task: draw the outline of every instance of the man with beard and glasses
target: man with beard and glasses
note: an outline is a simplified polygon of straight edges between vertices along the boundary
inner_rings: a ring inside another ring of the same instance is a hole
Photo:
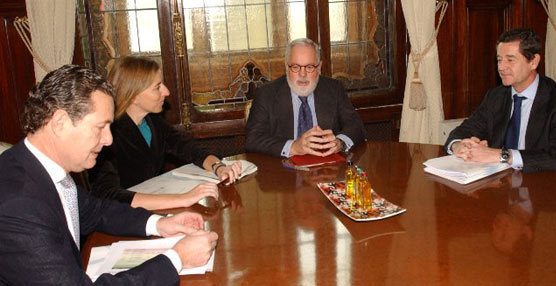
[[[342,85],[339,81],[321,75],[320,47],[310,39],[303,38],[292,41],[286,48],[286,75],[258,88],[250,112],[246,127],[246,151],[265,153],[275,156],[289,157],[295,155],[304,155],[327,156],[342,151],[347,151],[355,144],[365,140],[363,125],[348,97]]]

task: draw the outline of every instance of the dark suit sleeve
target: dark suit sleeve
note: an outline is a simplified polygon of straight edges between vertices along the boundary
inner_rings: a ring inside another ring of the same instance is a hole
[[[489,115],[492,111],[490,109],[491,105],[488,100],[491,95],[491,91],[489,91],[483,100],[478,108],[473,112],[469,118],[465,119],[460,126],[456,127],[449,135],[444,145],[444,149],[447,151],[448,145],[454,140],[460,140],[472,137],[476,137],[482,140],[489,140],[488,135],[488,123]]]
[[[12,285],[92,285],[92,282],[80,266],[80,258],[74,254],[75,250],[72,239],[68,234],[67,226],[54,223],[60,214],[56,213],[54,208],[43,199],[26,196],[18,196],[3,204],[0,213],[0,254],[0,280]],[[110,285],[175,285],[179,284],[179,278],[169,259],[164,256],[157,256],[139,267],[130,271],[123,272],[117,275],[102,275],[95,284]],[[124,227],[130,232],[138,234],[140,230],[129,231],[138,224],[125,227],[126,223],[134,221],[130,215],[137,214],[132,212],[121,212],[128,218],[121,220],[117,217],[108,219],[108,216],[121,211],[129,206],[122,205],[114,208],[108,207],[106,214],[94,220],[94,224],[118,233],[116,227]],[[90,222],[81,223],[86,230],[90,230]],[[80,215],[84,212],[90,210],[90,206],[85,206],[83,211],[80,210]],[[98,215],[101,210],[100,206],[92,215]],[[144,224],[144,218],[139,217],[138,221]],[[91,204],[98,206],[98,201]]]
[[[556,171],[556,130],[553,130],[550,135],[550,139],[551,143],[549,148],[545,150],[522,150],[520,151],[523,161],[523,172],[533,172],[546,170],[551,171]]]
[[[556,86],[553,81],[541,77],[538,94],[539,100],[534,103],[531,112],[527,128],[526,141],[526,150],[519,150],[523,160],[523,172],[531,172],[547,170],[556,171]]]
[[[252,152],[263,153],[279,157],[284,146],[287,141],[292,138],[278,136],[277,133],[272,131],[273,126],[277,125],[270,121],[273,120],[277,120],[272,112],[276,109],[271,105],[276,104],[276,98],[278,95],[274,89],[273,90],[274,85],[266,85],[256,89],[256,93],[250,111],[248,120],[246,126],[246,140],[245,147],[247,152]]]
[[[344,134],[352,140],[354,144],[356,144],[365,140],[365,136],[364,129],[362,122],[359,116],[355,110],[350,100],[347,95],[343,86],[340,81],[334,81],[338,84],[336,88],[338,95],[338,112],[339,130],[335,131],[335,135]]]

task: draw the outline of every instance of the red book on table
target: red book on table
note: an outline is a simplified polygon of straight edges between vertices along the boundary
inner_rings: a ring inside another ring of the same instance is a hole
[[[296,166],[301,166],[308,167],[334,163],[346,161],[344,160],[346,159],[337,153],[324,157],[322,157],[311,155],[295,155],[290,158],[291,162]]]

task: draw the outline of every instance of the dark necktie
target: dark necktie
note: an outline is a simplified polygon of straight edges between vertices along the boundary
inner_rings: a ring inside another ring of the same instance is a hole
[[[60,183],[61,187],[62,186],[64,198],[66,200],[66,204],[70,213],[71,217],[67,219],[72,221],[74,234],[76,236],[74,237],[78,250],[80,247],[80,233],[79,216],[79,212],[77,198],[77,191],[75,183],[71,177],[68,174]]]
[[[298,130],[297,137],[300,138],[305,132],[313,127],[312,116],[310,108],[308,102],[308,97],[306,96],[298,96],[301,101],[301,105],[299,109],[298,120]]]
[[[520,131],[521,113],[521,109],[522,101],[527,98],[515,94],[513,97],[514,102],[513,112],[506,132],[505,138],[505,142],[504,147],[507,149],[512,149],[517,150],[518,146]]]

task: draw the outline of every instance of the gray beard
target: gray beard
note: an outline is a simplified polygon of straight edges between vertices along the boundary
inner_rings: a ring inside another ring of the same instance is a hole
[[[296,86],[294,82],[290,79],[289,75],[286,74],[287,78],[287,81],[290,88],[296,95],[301,96],[308,96],[314,92],[318,83],[320,76],[317,76],[315,82],[308,86],[304,90]]]

